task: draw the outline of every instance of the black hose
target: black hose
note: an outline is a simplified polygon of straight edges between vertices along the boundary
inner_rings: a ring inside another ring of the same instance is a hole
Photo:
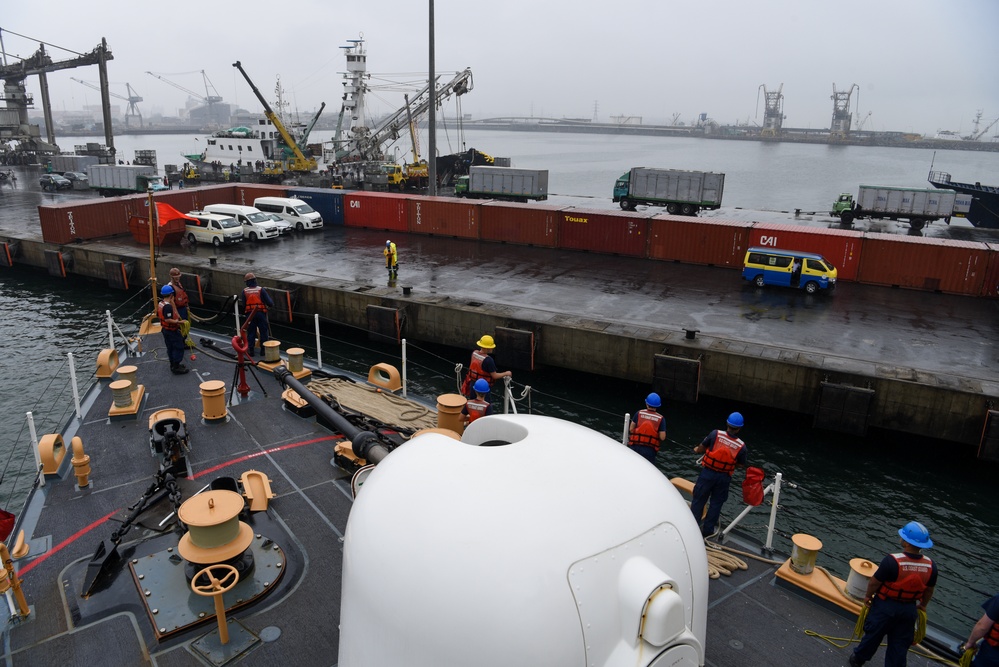
[[[377,435],[370,431],[362,430],[351,423],[341,414],[332,408],[295,378],[291,372],[284,366],[279,366],[273,370],[273,376],[286,386],[292,389],[302,397],[319,416],[330,423],[347,438],[351,441],[354,454],[370,463],[378,463],[391,451],[379,442]]]

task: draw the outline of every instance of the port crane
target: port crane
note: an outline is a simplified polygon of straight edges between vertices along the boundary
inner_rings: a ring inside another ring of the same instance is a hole
[[[765,84],[761,84],[759,90],[762,90],[765,102],[764,122],[760,134],[761,137],[769,137],[774,138],[780,136],[782,132],[782,126],[784,118],[783,109],[783,103],[784,97],[782,93],[783,82],[776,91],[768,90]],[[759,91],[758,92],[758,102],[759,100]]]
[[[970,135],[964,138],[964,140],[973,141],[978,141],[995,126],[999,122],[999,118],[997,118],[990,123],[983,129],[979,130],[979,128],[983,111],[979,109],[973,122],[975,129]]]
[[[143,101],[143,98],[136,93],[127,82],[125,85],[128,93],[128,97],[112,92],[108,93],[110,96],[127,102],[128,106],[124,115],[126,128],[130,128],[130,118],[138,118],[139,126],[143,128],[143,121],[141,113],[138,107],[138,103]],[[96,85],[90,82],[73,77],[69,77],[73,80],[87,87],[100,92],[101,89]]]
[[[430,109],[429,83],[416,94],[412,103],[407,103],[388,117],[379,127],[369,133],[361,133],[346,141],[340,143],[335,152],[336,160],[375,161],[384,159],[383,143],[397,140],[410,118],[417,118]],[[438,105],[452,95],[459,96],[472,90],[473,82],[471,69],[467,68],[459,73],[450,81],[436,88],[436,101]]]
[[[317,167],[317,163],[314,158],[305,156],[302,149],[290,134],[284,125],[242,67],[241,61],[233,62],[233,67],[237,68],[246,81],[264,109],[266,118],[271,122],[278,131],[285,144],[292,152],[292,156],[282,162],[281,169],[273,171],[264,171],[273,175],[281,171],[302,172],[314,171]],[[309,130],[314,125],[319,115],[325,107],[325,101],[318,112],[309,125]]]
[[[855,89],[858,91],[858,105],[859,103],[859,86],[853,83],[848,90],[843,90],[837,91],[835,83],[833,83],[833,93],[831,97],[834,103],[832,118],[830,128],[830,138],[844,138],[848,137],[852,125],[851,100],[852,94]]]
[[[205,94],[203,95],[185,87],[167,78],[163,74],[147,71],[146,73],[185,93],[207,106],[209,110],[208,114],[213,122],[221,122],[215,111],[215,107],[224,101],[217,90],[211,82],[204,70],[186,72],[173,74],[170,76],[176,76],[188,74],[201,74],[204,82],[205,90]],[[228,118],[228,111],[226,115]]]
[[[39,153],[56,153],[60,150],[56,144],[47,77],[47,73],[89,65],[98,65],[99,71],[105,139],[113,156],[114,149],[108,90],[107,61],[114,58],[107,46],[107,41],[103,38],[101,43],[93,50],[62,61],[53,61],[42,42],[34,54],[15,63],[7,63],[8,54],[4,51],[3,63],[0,67],[0,79],[4,79],[4,96],[8,112],[13,111],[17,115],[16,123],[7,122],[0,125],[6,139],[18,142],[17,153],[28,155]],[[25,84],[26,77],[38,75],[42,101],[42,108],[46,129],[47,143],[39,140],[39,127],[29,123],[28,111],[34,100],[26,91]],[[33,39],[5,29],[4,32],[28,39]]]

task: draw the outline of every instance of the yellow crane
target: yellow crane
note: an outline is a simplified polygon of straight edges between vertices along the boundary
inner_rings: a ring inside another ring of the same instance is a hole
[[[233,65],[242,75],[263,107],[267,118],[276,128],[285,144],[292,152],[292,157],[283,161],[283,171],[308,172],[313,171],[318,167],[315,159],[311,157],[306,157],[296,142],[275,113],[242,67],[241,62],[237,61]]]
[[[413,162],[405,165],[405,175],[410,187],[422,188],[427,186],[429,178],[429,168],[426,160],[421,160],[419,153],[419,146],[415,122],[411,112],[408,94],[404,96],[412,144]]]

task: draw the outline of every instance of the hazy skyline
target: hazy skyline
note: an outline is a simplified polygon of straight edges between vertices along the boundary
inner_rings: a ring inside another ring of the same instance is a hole
[[[472,68],[475,89],[461,99],[462,111],[478,118],[506,115],[587,118],[608,122],[612,116],[641,116],[645,124],[663,124],[675,115],[689,123],[702,111],[721,124],[763,122],[762,84],[772,91],[783,83],[785,127],[828,128],[832,112],[831,92],[858,86],[851,107],[857,120],[867,117],[865,129],[933,133],[942,129],[970,133],[976,111],[983,110],[982,127],[999,117],[999,40],[999,2],[992,0],[841,1],[833,5],[799,2],[708,0],[689,2],[621,0],[591,9],[580,3],[509,0],[502,5],[436,0],[436,70],[443,82],[465,67]],[[108,63],[112,91],[124,95],[126,81],[145,99],[139,106],[144,116],[177,114],[188,95],[145,73],[152,70],[189,89],[203,93],[202,69],[226,102],[259,112],[260,106],[232,64],[238,59],[269,101],[279,75],[291,109],[306,114],[326,101],[328,116],[339,112],[345,62],[341,46],[364,33],[373,90],[367,104],[374,115],[402,106],[402,88],[389,82],[409,82],[413,91],[427,72],[428,4],[396,2],[360,4],[303,0],[285,5],[249,0],[235,4],[207,3],[194,12],[186,5],[128,3],[114,0],[91,4],[95,11],[83,14],[80,3],[51,0],[5,7],[1,33],[9,64],[34,53],[42,39],[56,62],[93,49],[104,36],[115,58]],[[98,80],[96,66],[49,73],[48,80],[53,108],[71,110],[98,103],[100,94],[70,79]],[[26,83],[36,102],[32,115],[41,115],[37,76]]]

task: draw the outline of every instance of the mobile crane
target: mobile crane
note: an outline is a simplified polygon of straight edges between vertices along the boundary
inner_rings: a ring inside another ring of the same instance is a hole
[[[280,170],[294,172],[309,172],[317,170],[317,163],[314,158],[305,156],[302,150],[287,130],[284,125],[242,67],[241,61],[233,62],[233,67],[237,68],[249,85],[260,103],[264,107],[265,115],[278,131],[287,148],[291,150],[293,156],[282,161]],[[320,112],[326,106],[324,102]]]

